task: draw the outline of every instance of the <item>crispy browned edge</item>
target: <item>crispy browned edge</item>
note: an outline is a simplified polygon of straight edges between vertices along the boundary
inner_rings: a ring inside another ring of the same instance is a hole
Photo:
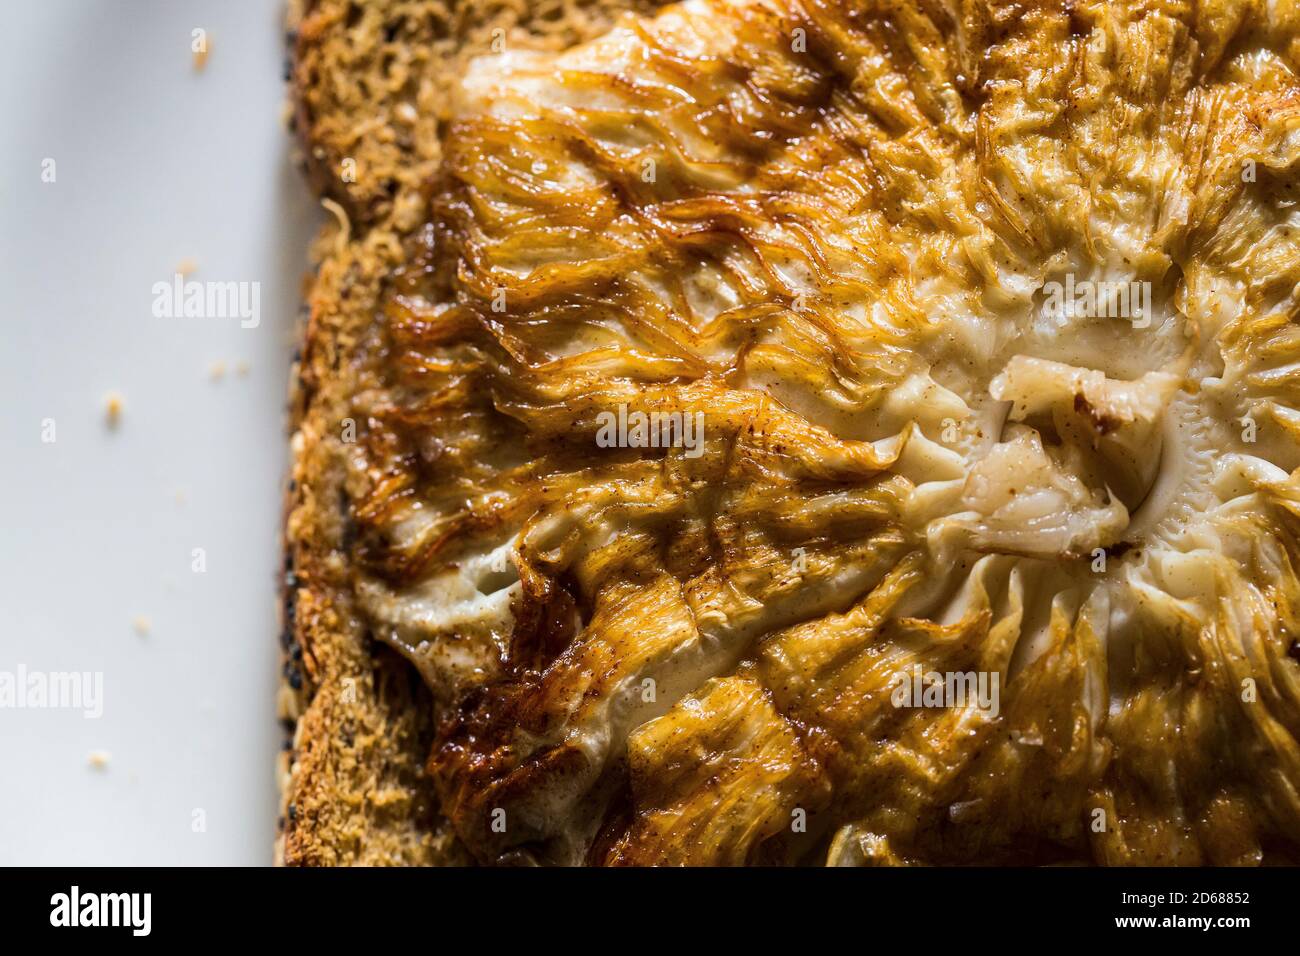
[[[436,807],[423,770],[434,732],[430,696],[409,664],[373,638],[354,604],[346,543],[347,525],[342,430],[354,394],[375,378],[367,346],[390,274],[402,265],[407,238],[425,223],[423,189],[438,165],[454,80],[470,56],[488,51],[496,37],[514,46],[559,48],[603,31],[621,10],[651,8],[657,0],[289,0],[286,35],[292,116],[307,178],[332,213],[313,247],[314,274],[304,280],[305,319],[290,379],[291,462],[285,500],[282,678],[277,707],[289,737],[277,762],[281,807],[274,861],[288,865],[452,865],[470,862]],[[355,160],[355,182],[344,182],[345,159]]]

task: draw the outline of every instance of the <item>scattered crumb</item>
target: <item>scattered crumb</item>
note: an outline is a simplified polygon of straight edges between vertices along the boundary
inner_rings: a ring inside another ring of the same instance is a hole
[[[197,270],[197,262],[192,258],[185,258],[180,261],[176,267],[176,272],[185,277],[187,277]]]
[[[120,393],[115,391],[108,393],[105,397],[106,421],[109,428],[114,429],[118,426],[124,406],[124,401]]]
[[[94,750],[88,756],[88,761],[91,767],[98,770],[103,770],[107,768],[111,758],[111,753],[103,750]]]
[[[250,370],[250,366],[247,360],[240,360],[236,366],[236,373],[241,377],[247,377]]]
[[[223,360],[218,360],[213,362],[210,368],[210,379],[215,382],[221,381],[224,377],[226,372],[226,364]]]
[[[151,621],[147,616],[139,615],[133,619],[133,626],[137,634],[141,636],[147,636],[151,630]]]

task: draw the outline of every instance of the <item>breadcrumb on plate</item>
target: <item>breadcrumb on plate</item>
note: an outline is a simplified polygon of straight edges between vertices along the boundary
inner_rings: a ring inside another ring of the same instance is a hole
[[[124,399],[120,393],[114,391],[108,393],[105,397],[105,401],[106,423],[110,429],[114,429],[118,427],[124,407]]]

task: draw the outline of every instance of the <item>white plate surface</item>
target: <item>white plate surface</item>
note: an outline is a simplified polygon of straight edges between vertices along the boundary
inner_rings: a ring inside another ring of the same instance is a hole
[[[277,810],[272,766],[282,735],[275,719],[277,539],[285,461],[285,395],[306,248],[320,215],[289,159],[291,142],[282,125],[282,4],[257,0],[201,3],[152,0],[44,0],[6,5],[0,57],[0,460],[0,674],[77,672],[90,694],[102,674],[102,717],[71,708],[0,706],[0,864],[268,864]],[[188,258],[197,266],[191,280],[258,283],[260,322],[246,329],[238,318],[156,318],[153,289]],[[201,73],[192,64],[192,30],[206,29],[211,53]],[[125,406],[117,430],[105,426],[105,394],[122,394]],[[90,764],[96,750],[111,755],[102,769]],[[196,548],[202,548],[207,570],[193,571]],[[132,623],[141,615],[150,622],[145,636]]]

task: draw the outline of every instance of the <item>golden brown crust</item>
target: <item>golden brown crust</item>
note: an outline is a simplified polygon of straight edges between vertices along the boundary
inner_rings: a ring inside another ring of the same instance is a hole
[[[646,0],[494,0],[482,4],[449,0],[303,0],[291,4],[288,16],[292,113],[310,181],[332,212],[313,251],[319,266],[305,294],[308,310],[291,402],[292,464],[286,498],[284,676],[278,709],[292,735],[281,758],[282,813],[275,860],[290,865],[421,865],[462,862],[465,858],[439,819],[423,769],[432,736],[430,695],[407,662],[372,640],[354,607],[346,556],[347,529],[343,431],[353,396],[371,380],[375,317],[390,275],[403,265],[403,240],[424,221],[421,190],[437,166],[451,83],[469,56],[487,49],[497,29],[518,46],[559,48],[595,34],[623,9],[653,6]]]

